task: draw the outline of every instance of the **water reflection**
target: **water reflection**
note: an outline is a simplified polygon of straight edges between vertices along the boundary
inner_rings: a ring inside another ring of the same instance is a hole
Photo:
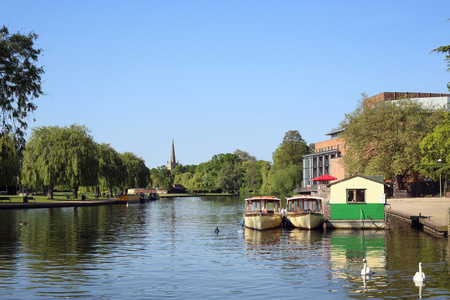
[[[392,224],[390,231],[353,231],[337,230],[332,232],[277,229],[259,231],[240,227],[244,205],[243,199],[236,197],[194,197],[166,199],[150,203],[125,206],[110,206],[0,211],[0,231],[2,235],[0,246],[0,298],[43,298],[64,297],[106,299],[130,297],[137,298],[226,298],[241,297],[258,299],[267,298],[297,299],[299,295],[309,298],[385,298],[450,297],[449,239],[436,239],[401,224]],[[421,260],[428,279],[426,286],[416,284],[412,279]],[[375,273],[371,276],[360,276],[363,257]],[[20,226],[20,220],[26,221],[28,226]],[[218,226],[221,231],[218,235],[213,230]]]

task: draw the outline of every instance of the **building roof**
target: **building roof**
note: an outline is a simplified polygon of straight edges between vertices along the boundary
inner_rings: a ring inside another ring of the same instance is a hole
[[[382,184],[386,185],[388,185],[384,183],[384,180],[382,175],[354,175],[335,182],[329,184],[328,186],[331,186],[336,184],[341,183],[348,180],[359,177]]]

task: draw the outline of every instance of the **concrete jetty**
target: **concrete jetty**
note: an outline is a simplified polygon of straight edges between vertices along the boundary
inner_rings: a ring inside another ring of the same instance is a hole
[[[411,224],[418,226],[427,232],[435,236],[443,237],[448,236],[448,233],[450,225],[450,198],[440,198],[435,197],[431,198],[396,198],[387,200],[386,215],[389,218],[398,218]]]

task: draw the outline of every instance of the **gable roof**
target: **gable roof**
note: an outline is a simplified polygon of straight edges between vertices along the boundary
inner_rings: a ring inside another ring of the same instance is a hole
[[[360,177],[358,178],[363,178],[371,181],[385,185],[388,185],[384,183],[383,176],[381,175],[354,175],[335,182],[331,183],[326,186],[330,187],[329,186],[344,182],[345,181],[355,178]]]

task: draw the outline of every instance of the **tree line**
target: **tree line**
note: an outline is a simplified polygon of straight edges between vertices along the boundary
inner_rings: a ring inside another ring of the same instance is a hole
[[[55,186],[66,189],[70,188],[73,193],[73,198],[77,198],[79,187],[95,188],[95,195],[100,197],[100,190],[107,189],[109,196],[113,195],[113,189],[118,189],[121,194],[126,192],[126,188],[142,188],[149,187],[170,190],[174,184],[181,184],[192,192],[204,192],[209,191],[235,193],[239,191],[245,193],[255,192],[268,193],[287,193],[302,182],[302,162],[303,156],[313,151],[313,145],[308,146],[298,131],[287,131],[280,146],[273,152],[273,163],[257,159],[245,151],[237,150],[233,153],[219,154],[215,155],[207,162],[196,165],[179,165],[171,172],[164,166],[149,170],[143,159],[130,152],[118,153],[108,143],[97,144],[85,126],[74,124],[68,127],[48,126],[33,128],[25,149],[21,149],[16,140],[9,134],[0,136],[1,155],[0,164],[1,175],[0,185],[24,185],[28,190],[45,187],[48,199],[53,199],[53,191]]]
[[[73,192],[73,198],[78,198],[78,187],[95,187],[95,195],[100,197],[100,189],[107,189],[109,197],[113,195],[113,188],[119,188],[118,194],[126,194],[126,188],[143,186],[145,187],[149,184],[150,172],[143,159],[130,152],[118,153],[109,144],[101,143],[96,143],[85,126],[74,124],[68,127],[48,126],[34,128],[24,150],[21,150],[19,143],[15,140],[11,134],[5,134],[0,137],[1,156],[0,165],[1,174],[0,181],[0,186],[23,185],[28,189],[44,188],[47,192],[47,198],[52,200],[54,187],[71,188]]]
[[[272,162],[256,159],[256,157],[243,150],[237,149],[232,153],[223,153],[214,155],[209,161],[194,165],[177,165],[171,173],[164,166],[151,170],[151,178],[154,185],[166,188],[174,184],[179,184],[194,192],[202,192],[209,191],[233,193],[239,192],[244,193],[263,193],[278,194],[291,192],[302,180],[303,156],[314,152],[314,144],[308,145],[297,129],[286,132],[281,143],[272,155]]]

